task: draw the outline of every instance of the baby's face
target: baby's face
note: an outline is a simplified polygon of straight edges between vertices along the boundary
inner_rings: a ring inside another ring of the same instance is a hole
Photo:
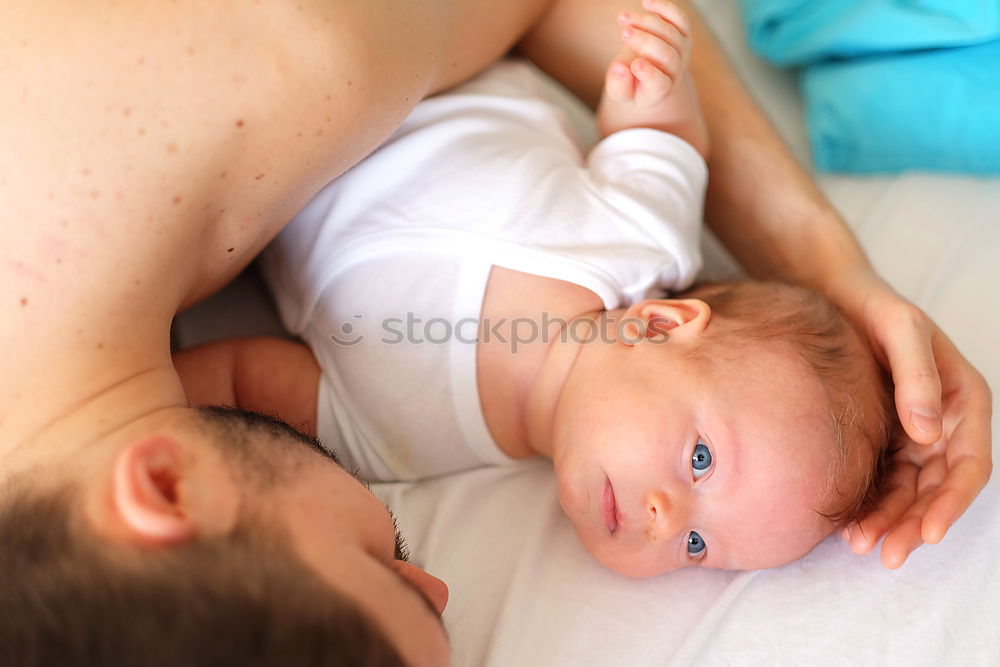
[[[608,568],[633,576],[649,576],[692,565],[722,569],[757,569],[780,565],[803,556],[831,531],[831,525],[815,512],[822,508],[834,452],[834,435],[821,382],[790,355],[774,346],[721,351],[722,356],[706,361],[683,357],[684,343],[644,343],[634,346],[587,345],[580,353],[556,409],[553,454],[562,505],[587,549]]]

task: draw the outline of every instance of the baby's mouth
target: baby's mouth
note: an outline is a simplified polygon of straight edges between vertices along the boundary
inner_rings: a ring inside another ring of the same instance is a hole
[[[606,476],[606,482],[601,502],[601,514],[605,524],[610,534],[614,534],[619,526],[619,514],[616,500],[613,488],[609,479]]]

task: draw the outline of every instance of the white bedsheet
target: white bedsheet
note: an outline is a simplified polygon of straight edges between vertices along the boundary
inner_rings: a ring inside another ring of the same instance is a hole
[[[547,463],[530,462],[508,468],[480,470],[414,484],[385,484],[378,488],[399,516],[415,561],[449,582],[452,598],[445,616],[458,666],[775,665],[997,665],[1000,659],[1000,494],[993,482],[940,545],[919,548],[899,571],[883,570],[876,554],[858,558],[837,538],[830,538],[802,560],[773,570],[747,573],[682,570],[650,580],[630,580],[603,569],[582,549],[558,506],[553,476]],[[856,231],[876,267],[904,294],[931,314],[996,389],[1000,383],[1000,180],[908,174],[893,178],[867,179],[825,176],[819,182]],[[792,74],[774,71],[747,53],[733,0],[704,0],[700,3],[753,91],[801,158],[808,151]],[[181,317],[174,331],[181,345],[240,332],[272,333],[274,320],[256,287],[244,283]],[[734,268],[712,241],[707,241],[712,276],[730,275]],[[239,327],[219,320],[220,307],[242,315]]]
[[[531,463],[511,469],[477,471],[414,485],[385,485],[382,489],[414,544],[414,558],[450,584],[453,596],[445,617],[452,634],[456,665],[918,665],[1000,665],[1000,493],[993,482],[939,545],[919,548],[899,571],[883,570],[876,553],[857,557],[836,537],[829,538],[804,559],[774,570],[744,573],[682,570],[651,580],[633,581],[600,568],[582,549],[558,507],[554,479],[546,463]],[[825,188],[851,220],[876,266],[905,294],[935,317],[993,386],[1000,386],[1000,241],[1000,182],[914,175],[877,181],[824,177]]]

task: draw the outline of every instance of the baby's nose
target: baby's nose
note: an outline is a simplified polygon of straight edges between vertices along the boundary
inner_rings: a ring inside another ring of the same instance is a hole
[[[687,511],[685,506],[675,498],[662,491],[651,491],[646,495],[645,504],[645,513],[648,538],[654,543],[666,541],[674,538],[685,528],[687,521]]]

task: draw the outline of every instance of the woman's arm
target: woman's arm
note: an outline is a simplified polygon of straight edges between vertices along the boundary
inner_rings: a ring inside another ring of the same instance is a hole
[[[896,387],[896,408],[910,441],[903,445],[891,474],[891,487],[877,511],[845,534],[856,551],[868,551],[885,534],[882,557],[886,566],[897,567],[922,541],[937,542],[982,489],[991,474],[991,394],[984,380],[924,313],[898,295],[874,271],[852,233],[792,155],[742,85],[707,26],[689,0],[678,0],[677,4],[687,13],[694,37],[691,70],[707,122],[712,150],[709,162],[710,179],[705,216],[710,227],[753,276],[777,278],[812,287],[839,305],[867,335],[876,354],[891,371]],[[605,63],[615,54],[621,40],[615,14],[664,4],[664,0],[558,0],[538,25],[518,45],[524,53],[593,107],[600,97]]]
[[[275,338],[229,339],[184,350],[174,355],[174,363],[190,405],[228,405],[277,416],[311,436],[316,436],[316,406],[320,369],[313,354],[305,345]]]

